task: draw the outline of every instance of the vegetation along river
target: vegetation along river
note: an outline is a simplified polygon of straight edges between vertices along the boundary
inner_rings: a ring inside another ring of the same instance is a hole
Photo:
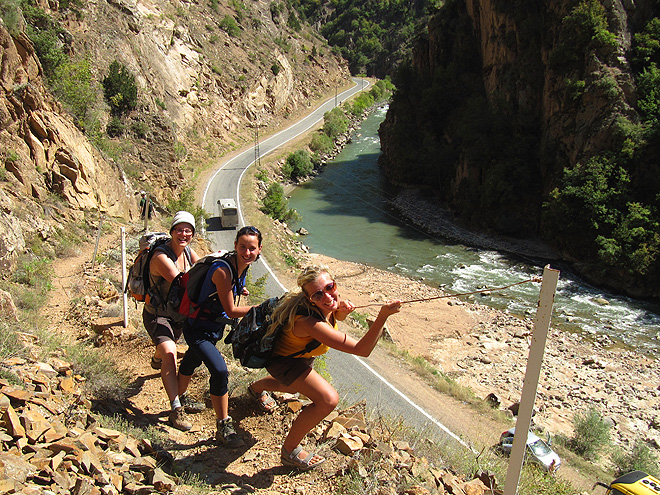
[[[310,233],[303,240],[312,251],[343,260],[362,263],[414,278],[423,278],[429,285],[442,286],[450,293],[468,293],[485,287],[492,288],[503,287],[542,274],[544,262],[520,258],[492,250],[478,249],[425,233],[401,220],[387,203],[393,192],[380,178],[377,162],[380,152],[380,144],[377,130],[385,115],[386,108],[380,108],[364,121],[351,142],[317,177],[292,191],[289,206],[296,209],[303,217],[294,227],[305,227]],[[553,266],[561,270],[554,308],[554,325],[568,331],[586,332],[597,338],[605,334],[616,342],[634,346],[639,351],[660,356],[660,306],[618,296],[587,285],[571,274],[569,269]],[[537,283],[526,283],[503,290],[476,296],[478,302],[516,314],[534,316],[541,285]]]

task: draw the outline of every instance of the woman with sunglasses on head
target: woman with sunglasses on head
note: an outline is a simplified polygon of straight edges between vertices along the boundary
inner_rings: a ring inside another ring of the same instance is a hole
[[[193,426],[185,417],[184,407],[200,412],[204,405],[184,395],[189,378],[178,376],[176,367],[177,361],[177,348],[176,343],[182,335],[183,323],[173,318],[166,308],[165,304],[172,282],[180,273],[187,272],[199,258],[198,254],[189,246],[195,234],[195,217],[187,211],[179,211],[174,216],[170,230],[171,240],[165,244],[156,248],[149,265],[150,287],[150,296],[145,302],[143,312],[143,323],[156,348],[151,364],[152,368],[160,371],[162,381],[171,406],[169,421],[172,426],[183,431],[189,430]]]
[[[222,337],[226,324],[246,314],[252,306],[237,306],[236,301],[242,296],[250,295],[245,286],[246,277],[250,265],[257,260],[261,252],[262,236],[258,228],[247,226],[238,230],[235,240],[234,249],[227,258],[220,258],[212,264],[201,287],[199,301],[207,301],[200,306],[204,309],[194,318],[188,318],[184,325],[184,336],[189,347],[180,364],[180,374],[188,377],[187,384],[197,367],[204,363],[210,372],[210,394],[217,425],[216,440],[227,447],[236,448],[243,446],[244,442],[235,431],[232,419],[229,415],[228,396],[228,371],[226,363],[216,344]]]
[[[375,321],[363,337],[357,340],[337,330],[337,322],[345,319],[355,308],[353,304],[339,297],[337,284],[325,266],[310,266],[303,270],[296,282],[301,291],[289,292],[275,309],[272,316],[272,322],[269,332],[281,324],[283,329],[275,347],[274,358],[267,368],[270,375],[251,384],[247,391],[256,399],[263,410],[272,411],[276,404],[269,392],[301,393],[313,402],[304,408],[294,421],[281,449],[281,459],[284,464],[307,470],[320,465],[325,461],[324,457],[304,450],[300,444],[306,434],[335,408],[339,399],[337,392],[323,377],[312,368],[314,358],[327,352],[330,347],[348,353],[366,357],[370,355],[381,335],[385,322],[389,316],[400,311],[401,301],[397,300],[389,301],[382,306]],[[304,349],[309,351],[295,357],[290,356]]]

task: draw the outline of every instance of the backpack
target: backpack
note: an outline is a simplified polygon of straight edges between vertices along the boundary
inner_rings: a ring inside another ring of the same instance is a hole
[[[149,270],[151,260],[157,251],[163,251],[171,260],[176,261],[176,256],[172,250],[167,244],[171,239],[168,233],[161,232],[147,232],[140,237],[139,242],[139,252],[128,271],[126,286],[124,290],[127,294],[129,291],[131,295],[136,301],[145,302],[148,295],[152,305],[157,307],[166,305],[162,295],[155,293],[151,288],[151,280]],[[191,257],[190,248],[186,245],[184,252],[189,263],[191,263]]]
[[[223,310],[216,292],[212,293],[203,301],[199,301],[200,294],[202,286],[210,269],[217,261],[222,260],[229,266],[232,279],[232,287],[240,284],[239,278],[229,258],[233,252],[222,250],[205,256],[197,261],[188,272],[179,274],[172,283],[167,299],[168,313],[177,315],[176,319],[181,322],[188,318],[199,318],[232,324],[234,320],[228,321],[218,314]]]
[[[150,285],[149,266],[151,260],[157,248],[169,242],[171,238],[168,233],[160,232],[146,232],[139,240],[139,251],[133,263],[129,268],[126,285],[124,292],[126,293],[130,292],[131,296],[137,301],[144,302],[148,293]]]
[[[224,343],[232,345],[232,351],[235,358],[239,360],[242,366],[250,368],[263,368],[269,365],[273,358],[273,352],[277,341],[284,327],[279,326],[270,334],[265,336],[271,323],[271,317],[274,310],[281,298],[273,297],[251,308],[226,337]],[[316,340],[312,340],[305,348],[285,357],[294,357],[312,351],[322,344]]]

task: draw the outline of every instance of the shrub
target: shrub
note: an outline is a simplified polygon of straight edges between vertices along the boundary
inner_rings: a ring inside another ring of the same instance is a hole
[[[15,36],[19,34],[21,30],[21,26],[22,16],[18,0],[0,0],[0,16],[11,35]]]
[[[283,220],[288,209],[288,203],[284,195],[283,187],[278,183],[274,183],[270,185],[262,202],[262,211],[274,219]]]
[[[266,195],[262,201],[262,211],[273,218],[280,221],[285,221],[296,220],[300,218],[296,211],[288,208],[288,202],[284,194],[283,187],[278,183],[272,183],[268,189]]]
[[[130,73],[127,67],[115,60],[110,65],[108,71],[108,75],[103,79],[102,83],[104,90],[104,98],[111,108],[111,112],[116,115],[126,113],[136,108],[138,91],[134,75]]]
[[[324,114],[324,121],[323,130],[333,141],[339,136],[347,132],[348,128],[348,121],[342,109],[338,107],[336,107]]]
[[[167,207],[169,211],[173,213],[182,210],[190,212],[198,221],[209,217],[207,213],[202,207],[196,205],[195,196],[195,188],[191,186],[182,189],[179,193],[178,197],[169,201]]]
[[[131,130],[138,138],[143,139],[146,137],[149,129],[148,125],[142,121],[134,121],[131,125]]]
[[[286,162],[282,169],[283,174],[291,180],[296,181],[301,178],[308,176],[312,172],[313,168],[309,152],[305,150],[298,150],[289,154],[286,160]]]
[[[271,69],[272,73],[276,76],[279,74],[280,70],[280,65],[276,62],[275,61],[271,67]]]
[[[323,133],[315,133],[312,137],[310,145],[310,149],[315,152],[318,152],[327,154],[331,152],[333,148],[333,142],[331,138],[327,134]]]
[[[106,127],[106,131],[109,137],[119,137],[123,135],[125,131],[125,126],[119,117],[113,117],[109,122]]]
[[[569,448],[579,455],[588,460],[597,460],[599,456],[599,450],[609,443],[609,433],[610,425],[604,421],[599,412],[592,408],[584,413],[577,413],[573,419],[574,435],[569,442]]]
[[[612,462],[616,467],[615,475],[619,476],[631,471],[639,470],[649,473],[655,473],[659,471],[658,459],[650,447],[638,438],[636,439],[632,449],[629,453],[624,452],[621,450],[615,451],[612,457]]]
[[[92,111],[96,105],[97,99],[96,84],[92,76],[91,63],[88,59],[80,59],[80,60],[64,63],[56,69],[52,87],[54,93],[73,117],[77,126],[84,131],[91,129],[93,120]]]
[[[239,37],[241,33],[241,30],[238,24],[234,18],[228,15],[227,15],[219,22],[219,27],[225,31],[229,36],[234,37]]]

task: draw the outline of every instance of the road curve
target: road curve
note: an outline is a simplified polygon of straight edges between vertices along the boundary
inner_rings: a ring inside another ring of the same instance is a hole
[[[452,439],[469,448],[468,444],[410,398],[385,376],[391,366],[379,367],[374,359],[365,359],[332,350],[327,355],[327,369],[337,390],[347,403],[366,400],[368,410],[385,412],[388,416],[405,418],[407,424],[421,431],[428,431],[429,435]],[[219,167],[207,183],[202,200],[202,207],[212,215],[207,221],[204,227],[214,249],[232,249],[236,229],[221,229],[217,200],[221,198],[234,198],[239,208],[239,225],[245,225],[240,205],[240,183],[246,171],[255,161],[255,147],[251,146]],[[260,157],[265,156],[292,139],[307,131],[323,119],[324,113],[335,107],[335,102],[342,101],[369,86],[369,82],[362,79],[354,78],[355,86],[320,105],[306,117],[284,130],[259,142]],[[268,274],[266,281],[266,293],[271,296],[280,295],[287,290],[279,281],[264,259],[262,258],[250,268],[255,278]],[[378,361],[382,362],[383,355]]]

